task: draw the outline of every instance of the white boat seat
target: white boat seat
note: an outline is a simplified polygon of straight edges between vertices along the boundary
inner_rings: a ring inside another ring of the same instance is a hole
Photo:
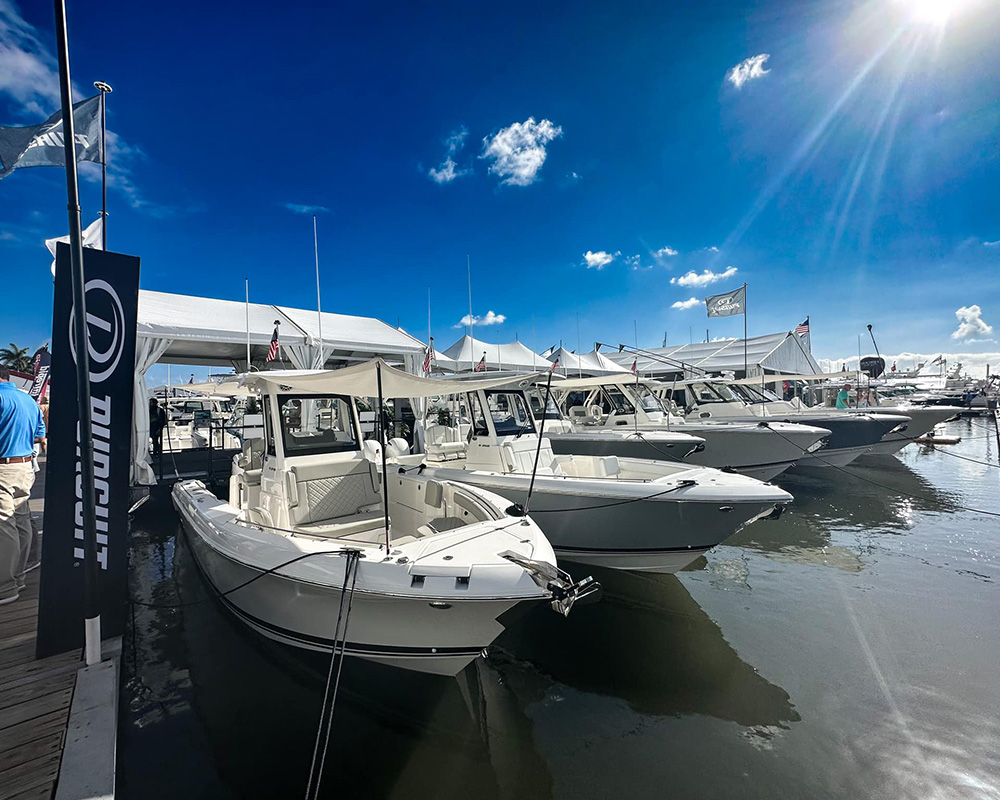
[[[376,514],[381,505],[374,465],[362,458],[309,465],[292,466],[287,475],[290,520],[294,528],[319,524],[336,524],[343,518],[350,519],[359,512]]]
[[[441,508],[443,503],[443,485],[437,481],[431,480],[426,483],[424,503],[432,508]]]
[[[617,477],[620,471],[620,464],[617,456],[611,455],[612,456],[593,457],[593,476],[602,478],[609,477]]]
[[[401,456],[408,455],[410,450],[409,445],[405,439],[398,437],[389,440],[386,450],[386,454],[388,458],[393,458]]]
[[[296,532],[306,535],[327,538],[352,538],[363,541],[382,541],[384,537],[384,517],[381,511],[373,511],[336,518],[324,520],[320,522],[295,526]],[[359,534],[368,533],[373,531],[377,533],[376,537],[358,537]]]
[[[242,473],[242,480],[248,485],[260,485],[261,481],[262,469],[245,469]]]

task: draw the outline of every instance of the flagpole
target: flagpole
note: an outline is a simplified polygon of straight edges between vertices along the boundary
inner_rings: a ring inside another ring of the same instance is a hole
[[[319,352],[317,358],[316,368],[322,369],[325,362],[323,347],[322,320],[321,304],[320,299],[320,276],[319,271],[318,248],[317,218],[315,214],[313,216],[314,238],[314,246],[316,277],[317,299],[318,330],[319,336]]]
[[[748,372],[747,340],[747,283],[745,282],[743,286],[744,290],[744,369],[744,378],[749,377]]]
[[[472,303],[471,280],[471,257],[469,253],[467,253],[468,292],[469,302],[469,335],[471,340],[473,337],[473,324]]]
[[[98,81],[93,84],[101,93],[100,111],[101,117],[101,152],[102,174],[102,209],[101,213],[102,223],[102,249],[107,251],[107,167],[106,144],[106,95],[114,91],[110,85],[102,81]]]
[[[76,343],[76,384],[79,420],[78,436],[84,560],[83,579],[83,608],[86,664],[91,666],[101,662],[101,622],[97,555],[95,483],[91,406],[89,336],[86,308],[82,237],[74,123],[65,0],[54,0],[54,6],[67,185],[67,207],[69,220],[71,273],[73,300],[73,331]]]

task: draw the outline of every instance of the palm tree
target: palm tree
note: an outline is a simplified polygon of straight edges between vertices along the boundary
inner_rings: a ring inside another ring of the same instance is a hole
[[[33,369],[32,361],[28,354],[27,348],[21,348],[12,342],[9,348],[0,348],[0,364],[14,371],[25,373],[31,373]]]

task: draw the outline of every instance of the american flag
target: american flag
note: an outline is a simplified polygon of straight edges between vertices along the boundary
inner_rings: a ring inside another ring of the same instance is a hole
[[[276,320],[274,330],[270,341],[269,350],[266,358],[266,362],[269,362],[275,359],[278,355],[279,349],[278,326],[279,323]]]
[[[430,371],[432,356],[432,347],[430,344],[425,351],[425,358],[423,363],[422,370],[425,373],[429,373]]]
[[[635,358],[630,368],[632,373],[637,373],[637,358]]]
[[[486,354],[484,353],[482,357],[475,367],[474,370],[475,372],[486,371]]]
[[[560,363],[559,359],[557,357],[552,363],[550,369],[551,372],[553,372],[559,367]]]
[[[805,321],[799,324],[795,329],[794,334],[801,336],[809,334],[809,317],[807,317]]]

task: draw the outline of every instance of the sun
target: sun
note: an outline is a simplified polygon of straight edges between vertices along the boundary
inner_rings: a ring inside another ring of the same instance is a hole
[[[959,5],[960,0],[905,0],[910,7],[912,16],[915,21],[940,26],[944,26]]]

